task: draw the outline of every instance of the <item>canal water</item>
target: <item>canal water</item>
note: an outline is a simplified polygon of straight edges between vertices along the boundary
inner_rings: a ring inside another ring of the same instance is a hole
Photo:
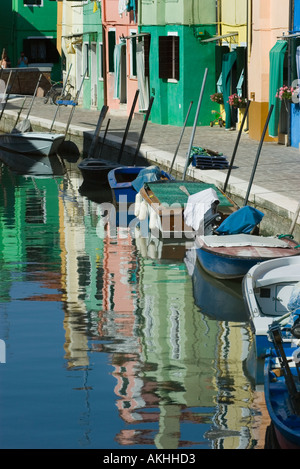
[[[262,449],[264,444],[265,429],[268,422],[261,385],[257,386],[251,370],[251,357],[252,338],[243,302],[240,282],[216,282],[204,273],[196,263],[192,245],[176,246],[140,237],[136,225],[122,222],[116,213],[116,227],[106,209],[111,204],[111,192],[104,188],[88,188],[76,170],[71,170],[62,177],[37,178],[14,174],[3,165],[0,169],[0,222],[1,226],[0,275],[0,337],[2,346],[0,360],[0,448],[5,449],[17,448],[114,449],[123,450],[146,449],[150,450],[175,449]]]

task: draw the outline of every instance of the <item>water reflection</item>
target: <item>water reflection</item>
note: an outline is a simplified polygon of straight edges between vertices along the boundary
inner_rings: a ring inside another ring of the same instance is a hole
[[[27,447],[23,432],[17,432],[9,411],[12,407],[23,415],[25,407],[32,410],[29,421],[24,420],[22,427],[36,447],[43,447],[42,428],[49,447],[128,448],[250,448],[258,446],[258,430],[261,420],[261,407],[256,404],[256,393],[243,369],[251,341],[247,324],[238,304],[234,303],[231,316],[222,316],[221,302],[216,315],[199,300],[199,292],[203,300],[217,293],[216,286],[207,286],[208,279],[195,270],[192,277],[182,257],[173,246],[159,250],[160,255],[149,255],[145,250],[144,240],[135,238],[131,229],[123,226],[114,231],[107,222],[100,204],[80,193],[82,181],[78,172],[70,172],[63,178],[35,179],[16,176],[2,168],[0,204],[1,240],[1,285],[0,322],[8,349],[8,361],[3,370],[6,378],[1,384],[4,434],[1,447]],[[33,397],[22,393],[22,383],[27,379],[24,373],[30,369],[31,385],[38,393],[43,416],[50,421],[46,429],[39,418]],[[24,325],[34,331],[33,343],[30,335],[20,334],[22,341],[15,342],[13,337]],[[55,399],[55,409],[48,403]],[[42,348],[46,351],[40,355],[37,351]],[[28,365],[23,369],[24,359]]]

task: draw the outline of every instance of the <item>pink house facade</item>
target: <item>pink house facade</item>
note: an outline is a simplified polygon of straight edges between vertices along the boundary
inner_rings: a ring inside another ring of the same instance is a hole
[[[102,10],[103,38],[105,46],[104,67],[106,79],[105,102],[111,111],[115,110],[122,111],[126,114],[129,115],[138,85],[136,66],[136,55],[135,51],[136,43],[136,39],[130,38],[138,33],[137,18],[136,1],[127,2],[124,0],[102,0]],[[138,102],[136,107],[138,111]]]

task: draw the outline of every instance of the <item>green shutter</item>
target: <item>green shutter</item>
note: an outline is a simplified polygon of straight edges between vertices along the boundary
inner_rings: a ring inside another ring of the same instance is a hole
[[[275,97],[278,89],[283,85],[283,69],[285,53],[287,48],[287,42],[282,40],[277,42],[275,45],[270,51],[269,55],[270,59],[269,82],[269,108],[273,103],[274,107],[269,123],[269,135],[272,137],[278,137],[278,128],[280,112],[281,105],[281,101]]]

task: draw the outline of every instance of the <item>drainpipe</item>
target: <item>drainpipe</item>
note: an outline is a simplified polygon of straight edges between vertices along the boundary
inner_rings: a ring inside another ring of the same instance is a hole
[[[289,34],[293,32],[294,20],[293,22],[294,12],[294,0],[290,0],[289,3]],[[291,46],[291,41],[292,40],[288,39],[288,82],[290,86],[291,84],[291,65],[292,67],[291,51],[292,47]],[[287,146],[291,146],[291,104],[289,104],[288,121],[288,133]]]

